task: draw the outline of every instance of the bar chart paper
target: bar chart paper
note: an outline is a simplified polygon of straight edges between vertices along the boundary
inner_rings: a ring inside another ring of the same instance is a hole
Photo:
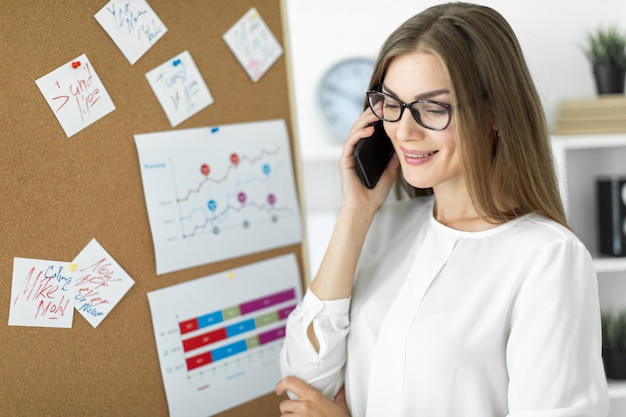
[[[285,334],[286,318],[302,297],[299,271],[295,256],[291,254],[278,257],[153,291],[148,293],[156,344],[169,409],[170,417],[206,417],[226,410],[273,391],[280,378],[279,355]]]

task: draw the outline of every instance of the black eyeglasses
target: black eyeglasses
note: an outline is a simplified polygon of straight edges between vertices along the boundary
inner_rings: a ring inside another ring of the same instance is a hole
[[[448,104],[430,100],[421,99],[408,104],[403,102],[397,98],[386,93],[375,91],[369,91],[366,93],[369,106],[372,111],[379,119],[389,122],[396,122],[401,119],[405,108],[409,109],[416,122],[421,126],[427,129],[438,131],[446,129],[451,122],[452,106]]]

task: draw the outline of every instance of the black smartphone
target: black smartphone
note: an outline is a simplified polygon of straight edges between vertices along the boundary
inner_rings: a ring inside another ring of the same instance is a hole
[[[353,155],[355,159],[357,173],[362,182],[370,189],[374,188],[386,167],[394,151],[391,141],[384,130],[382,120],[374,124],[375,130],[372,136],[360,140],[357,144],[354,150]]]

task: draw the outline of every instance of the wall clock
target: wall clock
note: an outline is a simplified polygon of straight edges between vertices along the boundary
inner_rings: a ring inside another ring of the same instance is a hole
[[[374,60],[366,58],[349,58],[340,61],[334,65],[323,75],[319,91],[319,95],[321,110],[325,120],[334,134],[334,140],[343,143],[355,121],[364,110],[365,96],[374,67]]]

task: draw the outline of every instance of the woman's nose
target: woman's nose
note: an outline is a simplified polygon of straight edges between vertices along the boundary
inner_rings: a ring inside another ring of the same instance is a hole
[[[396,135],[399,140],[422,140],[425,136],[425,128],[419,125],[411,113],[410,109],[405,109],[400,119],[396,122],[397,126],[396,131]]]

